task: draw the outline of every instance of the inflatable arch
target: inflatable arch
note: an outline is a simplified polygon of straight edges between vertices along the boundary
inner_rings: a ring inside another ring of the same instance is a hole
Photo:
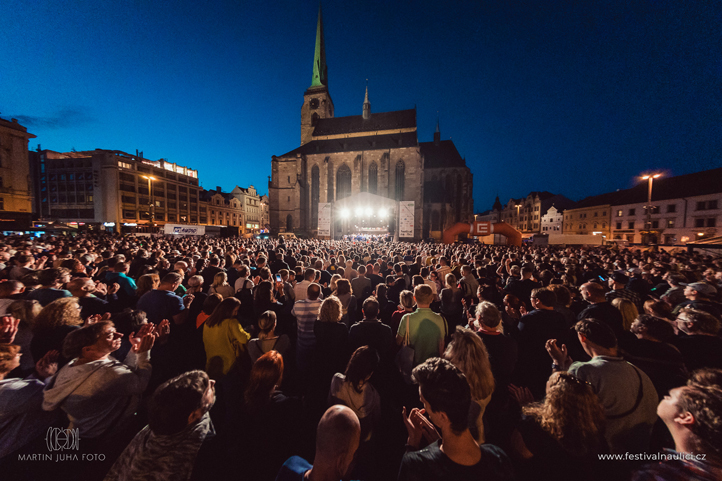
[[[467,223],[458,223],[443,232],[442,242],[446,244],[450,244],[454,242],[455,236],[462,233],[468,233],[475,236],[483,236],[493,234],[499,234],[504,235],[507,239],[507,245],[514,246],[521,246],[522,242],[522,236],[520,232],[512,227],[508,224],[503,222],[497,223],[493,223],[486,221],[477,221],[471,224]]]

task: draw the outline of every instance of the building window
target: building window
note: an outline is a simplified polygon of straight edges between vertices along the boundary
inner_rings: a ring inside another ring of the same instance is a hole
[[[657,220],[653,220],[651,223],[652,228],[657,229],[659,226],[659,221]]]
[[[699,218],[695,219],[695,227],[698,228],[704,227],[705,221],[706,220],[702,218]]]
[[[377,194],[378,176],[378,168],[376,163],[373,161],[369,167],[368,178],[368,192],[373,194]]]
[[[628,229],[632,229],[636,228],[634,226],[634,221],[629,221],[628,224]]]
[[[345,164],[338,168],[336,179],[336,185],[337,189],[336,194],[336,200],[340,200],[347,197],[351,196],[351,180],[352,176],[350,168]]]
[[[696,204],[696,210],[705,210],[706,204],[706,202],[704,201],[698,201]]]
[[[598,217],[598,212],[595,211],[594,213],[594,217]]]
[[[712,217],[707,219],[707,227],[716,227],[716,218]]]
[[[636,209],[629,209],[628,215],[631,216],[637,215],[636,214]]]
[[[651,214],[659,214],[660,210],[659,206],[652,206],[651,210]]]
[[[622,229],[622,222],[617,222],[616,225],[616,229]]]
[[[718,207],[718,201],[716,200],[711,200],[709,201],[708,202],[707,209],[717,209]]]
[[[667,228],[674,228],[674,220],[667,220]]]
[[[617,213],[617,217],[622,217],[623,213],[623,211],[622,210],[618,210]]]
[[[311,224],[312,229],[316,229],[318,226],[318,204],[320,201],[320,171],[318,166],[314,165],[312,169],[311,180]]]
[[[676,211],[676,204],[671,204],[667,205],[667,213],[675,213]]]
[[[405,169],[404,162],[400,161],[396,164],[395,175],[395,200],[403,200],[404,196]]]
[[[0,211],[4,211],[5,210],[4,207],[4,198],[2,197],[0,197]]]

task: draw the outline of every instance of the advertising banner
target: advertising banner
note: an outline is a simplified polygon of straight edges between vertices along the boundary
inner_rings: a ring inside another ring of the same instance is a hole
[[[403,201],[399,203],[399,237],[404,238],[414,238],[414,215],[415,214],[414,201]]]
[[[194,236],[201,236],[205,234],[205,226],[190,225],[186,225],[164,224],[164,233],[173,235]]]
[[[318,203],[318,231],[317,236],[323,236],[330,237],[331,233],[330,231],[331,227],[331,211],[332,203]]]

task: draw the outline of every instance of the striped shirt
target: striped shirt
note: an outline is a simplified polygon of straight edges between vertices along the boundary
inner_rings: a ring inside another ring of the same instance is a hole
[[[319,299],[314,300],[306,299],[296,300],[292,309],[292,315],[296,317],[297,321],[297,351],[309,351],[315,346],[314,323],[317,319],[322,301]]]

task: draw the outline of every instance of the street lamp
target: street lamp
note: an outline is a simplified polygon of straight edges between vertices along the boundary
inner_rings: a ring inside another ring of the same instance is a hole
[[[647,209],[646,232],[647,230],[646,244],[649,245],[650,244],[651,230],[651,224],[652,194],[653,180],[657,178],[661,177],[662,174],[659,173],[655,174],[651,174],[643,176],[642,177],[643,180],[648,180],[648,196]]]
[[[151,176],[142,176],[140,177],[144,178],[148,180],[149,200],[149,205],[150,225],[153,226],[154,224],[154,204],[152,195],[151,182],[152,181],[156,180],[157,179]]]
[[[521,204],[516,204],[515,206],[517,210],[517,226],[516,226],[518,230],[522,230],[520,228],[520,210]]]

